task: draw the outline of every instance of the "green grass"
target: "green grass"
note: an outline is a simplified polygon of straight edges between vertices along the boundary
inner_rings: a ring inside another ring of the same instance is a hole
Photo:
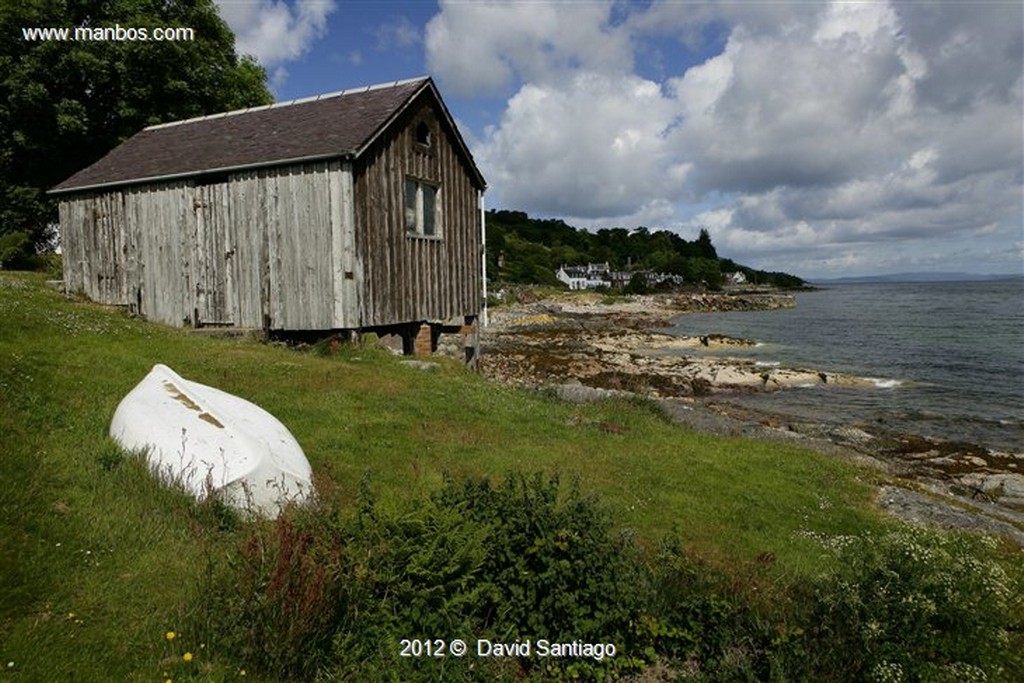
[[[453,361],[440,360],[439,372],[425,372],[402,365],[392,354],[375,348],[349,347],[327,357],[247,340],[203,337],[129,318],[123,311],[66,300],[30,274],[0,274],[0,680],[181,680],[201,673],[205,680],[235,680],[239,671],[210,655],[182,629],[209,554],[237,543],[246,530],[219,530],[210,511],[156,482],[137,459],[120,452],[106,434],[118,401],[157,363],[165,363],[184,377],[248,398],[278,417],[302,444],[322,492],[352,506],[365,473],[382,505],[399,509],[408,501],[437,490],[446,471],[457,477],[540,471],[579,478],[583,490],[597,492],[622,528],[634,528],[642,543],[652,544],[674,528],[691,552],[740,574],[764,565],[755,581],[766,588],[815,574],[827,560],[812,535],[854,534],[890,525],[871,506],[873,474],[790,445],[715,437],[670,425],[650,406],[622,401],[581,408],[491,383]],[[179,658],[187,649],[196,656],[188,665]],[[171,644],[163,638],[168,629],[180,634]]]

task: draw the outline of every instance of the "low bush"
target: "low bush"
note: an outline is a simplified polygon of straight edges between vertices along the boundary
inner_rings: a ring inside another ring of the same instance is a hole
[[[486,480],[458,483],[449,479],[437,495],[402,512],[384,513],[364,486],[358,513],[346,518],[324,503],[289,511],[274,522],[260,522],[225,566],[211,567],[201,594],[206,596],[196,612],[199,628],[220,648],[246,665],[280,679],[309,680],[328,671],[339,678],[365,678],[367,670],[403,680],[436,676],[436,660],[401,657],[401,639],[464,639],[472,650],[478,638],[501,642],[546,638],[555,643],[579,640],[625,644],[638,607],[637,568],[625,539],[611,533],[611,522],[593,499],[581,496],[576,487],[565,493],[556,478],[509,476],[500,488]],[[445,660],[449,677],[461,670],[489,671],[488,676],[519,676],[532,662],[483,662],[471,657]],[[587,662],[563,662],[577,674],[593,669]]]
[[[809,597],[812,606],[808,630],[808,666],[819,680],[911,681],[963,681],[1024,680],[1020,650],[1024,614],[1019,582],[988,556],[993,547],[984,540],[908,527],[887,534],[832,538],[826,544],[837,559],[837,569],[814,586]]]
[[[643,577],[631,537],[614,531],[612,520],[596,498],[582,495],[575,483],[565,492],[557,477],[510,475],[499,488],[486,479],[459,483],[448,479],[436,500],[444,509],[453,510],[486,532],[474,604],[477,633],[501,642],[520,642],[544,639],[552,643],[614,644],[621,657],[598,660],[590,658],[564,660],[533,658],[520,662],[527,672],[539,665],[546,675],[591,678],[610,671],[621,671],[636,663],[628,654],[636,650],[635,625],[641,612]]]
[[[599,502],[553,477],[510,475],[499,486],[486,479],[457,482],[448,477],[435,496],[386,512],[363,484],[358,511],[343,516],[327,502],[289,511],[276,521],[253,524],[248,540],[222,566],[211,566],[196,617],[208,639],[223,655],[277,680],[523,680],[591,680],[615,678],[656,663],[660,670],[698,681],[745,680],[888,681],[1019,680],[1021,661],[1014,651],[1022,636],[1018,581],[986,556],[992,549],[975,540],[906,528],[889,534],[824,538],[834,569],[806,586],[771,586],[772,599],[759,598],[758,588],[780,581],[769,577],[770,556],[727,572],[699,560],[670,538],[649,554],[615,528]],[[536,657],[540,638],[555,642],[614,643],[613,659]],[[458,637],[470,648],[466,657],[403,656],[402,639],[449,643]],[[533,641],[533,657],[477,658],[476,639],[505,643]]]
[[[449,479],[436,499],[444,509],[452,510],[486,531],[481,572],[484,582],[477,602],[481,622],[506,638],[595,639],[623,638],[638,604],[637,583],[638,566],[629,553],[632,547],[627,538],[613,533],[611,520],[594,498],[582,496],[575,485],[565,495],[557,477],[545,478],[538,474],[529,478],[521,475],[509,476],[499,488],[486,479],[459,484]]]
[[[16,268],[23,267],[24,262],[28,259],[31,246],[29,236],[23,232],[12,232],[0,235],[0,268]]]
[[[671,662],[674,668],[686,673],[690,680],[761,680],[769,669],[768,657],[772,642],[760,614],[748,604],[750,586],[686,552],[672,535],[661,544],[658,552],[648,565],[647,606],[643,620],[647,660],[659,659]]]

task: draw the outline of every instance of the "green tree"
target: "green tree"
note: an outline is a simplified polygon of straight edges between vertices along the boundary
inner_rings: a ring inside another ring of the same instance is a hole
[[[117,144],[148,125],[272,102],[264,70],[251,58],[235,54],[234,37],[210,0],[24,0],[0,3],[0,235],[18,232],[28,235],[26,249],[39,249],[47,241],[47,226],[56,221],[56,203],[45,195],[46,190],[104,155]],[[177,42],[28,40],[22,28],[107,27],[117,26],[139,28],[178,27],[194,29],[194,40]]]
[[[631,276],[630,280],[624,289],[624,293],[629,294],[645,294],[649,293],[650,289],[648,285],[647,279],[644,273],[636,272]]]
[[[713,245],[709,234],[707,230],[702,228],[700,231],[696,244],[698,251],[698,256],[705,259],[714,260],[718,258],[716,251]]]
[[[713,290],[721,289],[724,279],[718,261],[704,258],[692,258],[687,261],[687,268],[685,274],[687,281],[694,284],[702,284]]]

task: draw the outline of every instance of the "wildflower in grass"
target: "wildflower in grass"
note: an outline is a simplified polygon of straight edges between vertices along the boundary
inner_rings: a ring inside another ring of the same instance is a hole
[[[167,631],[165,635],[165,639],[169,641],[171,641],[175,639],[176,635],[174,631]]]
[[[193,656],[191,652],[187,652],[182,655],[182,659],[186,662],[191,662],[193,658]]]

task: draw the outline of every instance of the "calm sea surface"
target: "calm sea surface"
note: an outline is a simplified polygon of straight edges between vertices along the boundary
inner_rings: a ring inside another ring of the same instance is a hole
[[[800,367],[845,373],[876,379],[875,389],[824,387],[786,390],[772,394],[737,397],[735,402],[799,418],[841,424],[862,421],[878,422],[896,430],[1019,452],[1024,451],[1024,280],[990,282],[904,283],[837,285],[813,292],[798,293],[796,308],[772,311],[680,315],[670,332],[686,336],[716,333],[758,341],[755,347],[730,348],[720,354],[749,357],[767,366]]]

